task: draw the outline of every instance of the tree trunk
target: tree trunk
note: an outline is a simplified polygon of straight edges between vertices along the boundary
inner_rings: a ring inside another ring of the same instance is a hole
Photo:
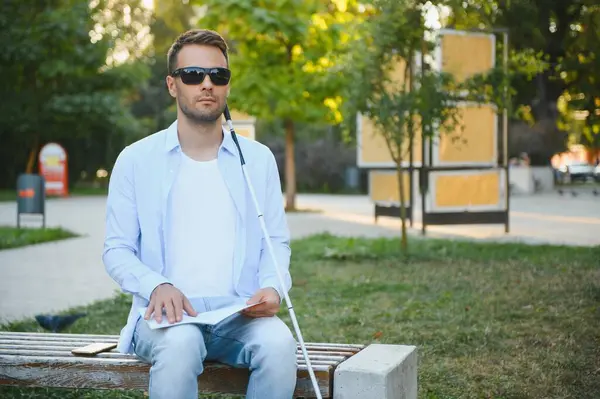
[[[296,210],[296,182],[295,169],[294,146],[294,122],[290,119],[286,119],[284,123],[286,134],[285,157],[285,180],[286,202],[286,210]]]
[[[34,167],[38,151],[39,143],[39,139],[37,135],[36,135],[34,139],[33,145],[30,151],[26,167],[26,173],[30,174],[34,173]]]
[[[406,215],[406,207],[404,195],[403,196],[404,190],[403,169],[402,164],[402,156],[397,161],[397,175],[399,186],[400,211],[401,225],[401,249],[406,254],[408,245],[407,240]]]

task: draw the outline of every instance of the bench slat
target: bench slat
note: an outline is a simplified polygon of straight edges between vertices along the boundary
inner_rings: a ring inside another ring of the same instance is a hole
[[[73,357],[63,356],[58,357],[50,356],[36,356],[36,357],[17,355],[6,355],[2,354],[0,357],[0,369],[4,364],[19,363],[30,363],[40,365],[48,365],[61,364],[89,366],[129,366],[137,364],[148,365],[135,357],[123,358],[89,357],[83,356],[71,356]],[[329,371],[334,364],[312,364],[315,371]],[[205,362],[213,367],[231,368],[230,366],[215,362]],[[298,370],[307,370],[306,364],[298,364]],[[1,381],[1,373],[0,378]]]
[[[7,335],[0,335],[0,342],[7,341],[14,341],[16,340],[24,342],[81,342],[86,342],[91,343],[96,342],[111,343],[115,343],[118,341],[113,339],[89,338],[82,338],[78,339],[74,338],[47,337],[32,337],[28,336],[22,337]]]
[[[68,351],[41,350],[23,349],[0,349],[0,356],[5,355],[9,355],[28,356],[32,357],[36,360],[41,357],[51,356],[57,358],[66,358],[70,357],[79,358],[83,357],[92,358],[130,359],[131,355],[122,354],[117,352],[106,352],[90,356],[75,355]],[[330,365],[335,366],[345,359],[345,357],[335,356],[309,355],[311,361],[311,365]],[[297,354],[297,360],[299,365],[306,365],[303,356]]]
[[[23,343],[4,344],[0,343],[0,354],[4,354],[16,350],[31,350],[43,352],[51,352],[71,354],[71,350],[80,346],[74,345],[70,346],[60,345],[39,345]],[[353,354],[349,352],[333,352],[311,351],[307,351],[310,359],[328,359],[340,362],[344,360]],[[122,354],[114,349],[109,352],[102,352],[105,353],[109,353],[123,357],[129,357],[134,355],[126,354]],[[304,359],[303,353],[299,350],[297,352],[297,357]]]
[[[112,341],[116,341],[119,339],[119,335],[108,335],[86,334],[61,333],[31,332],[17,332],[7,331],[5,332],[0,332],[0,336],[8,336],[12,335],[21,338],[30,336],[35,337],[43,338],[58,337],[67,339],[70,338],[74,338],[78,340],[85,339],[107,339]]]
[[[77,342],[75,341],[67,343],[59,342],[46,342],[42,341],[38,342],[32,341],[28,342],[24,342],[13,340],[0,340],[0,350],[14,348],[26,348],[40,350],[58,350],[71,351],[72,349],[85,346],[93,342]],[[310,358],[314,355],[319,355],[338,356],[346,358],[355,354],[358,351],[330,351],[318,350],[314,348],[307,348],[307,352]],[[304,355],[298,346],[297,353],[299,355]],[[100,341],[93,341],[96,342]]]
[[[52,341],[57,340],[61,342],[68,342],[72,341],[81,342],[105,342],[110,343],[117,342],[120,336],[116,335],[100,335],[78,334],[56,333],[35,333],[13,332],[0,332],[0,341],[5,339],[14,340],[33,340]],[[359,350],[363,349],[364,345],[350,344],[322,343],[305,342],[306,347],[311,349],[328,350],[332,349],[335,350],[343,349],[351,351],[355,353]]]

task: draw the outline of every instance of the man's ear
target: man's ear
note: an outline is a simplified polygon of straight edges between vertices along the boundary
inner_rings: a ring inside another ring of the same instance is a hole
[[[170,94],[173,98],[176,98],[177,92],[177,90],[174,77],[168,76],[166,78],[166,83],[168,90]]]

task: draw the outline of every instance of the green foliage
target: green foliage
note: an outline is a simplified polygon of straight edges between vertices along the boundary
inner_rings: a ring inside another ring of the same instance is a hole
[[[581,112],[584,124],[580,141],[591,147],[600,148],[600,5],[591,3],[582,8],[579,23],[576,27],[576,37],[564,58],[562,59],[557,71],[563,79],[566,85],[565,99],[570,112]]]
[[[348,52],[344,60],[344,75],[348,76],[351,83],[345,87],[345,114],[354,115],[358,112],[363,112],[369,108],[378,108],[372,101],[377,101],[376,95],[385,93],[390,84],[390,75],[393,69],[400,59],[406,60],[413,59],[416,50],[420,50],[424,33],[424,22],[420,9],[420,1],[411,1],[396,2],[389,0],[373,0],[367,9],[365,20],[356,29],[356,34],[351,46],[352,51]],[[408,92],[410,88],[395,86],[396,91]]]
[[[228,101],[231,108],[268,121],[279,119],[283,121],[286,133],[286,162],[285,171],[286,209],[295,209],[296,179],[294,152],[294,127],[296,122],[339,124],[343,118],[341,110],[343,90],[350,82],[340,67],[342,56],[349,48],[359,12],[359,6],[356,0],[205,0],[192,3],[205,6],[204,13],[197,24],[215,30],[223,35],[230,45],[230,67],[232,71],[232,89]]]
[[[311,0],[307,1],[281,0],[254,1],[250,0],[208,0],[200,2],[206,6],[206,13],[200,20],[201,26],[216,30],[225,36],[231,46],[232,91],[229,101],[232,108],[240,110],[256,117],[271,120],[275,118],[290,119],[296,122],[317,122],[340,123],[342,116],[339,109],[341,103],[341,90],[349,82],[338,67],[339,57],[347,50],[357,11],[356,1],[339,1]]]
[[[105,2],[96,2],[95,8],[86,0],[71,0],[36,2],[9,0],[3,3],[3,11],[0,15],[0,45],[3,50],[0,54],[0,67],[3,72],[0,94],[5,100],[0,107],[0,138],[3,144],[0,154],[1,163],[6,172],[2,174],[0,185],[13,185],[17,174],[25,170],[28,153],[49,141],[57,141],[69,149],[69,155],[94,143],[96,166],[112,160],[108,142],[117,143],[117,137],[136,130],[136,123],[127,110],[126,91],[147,77],[146,68],[137,62],[108,67],[106,62],[115,40],[128,30],[119,30],[120,22],[106,27],[109,31],[103,31],[100,25],[95,26],[98,15],[103,15],[101,22],[107,22]],[[71,172],[78,172],[86,166],[84,158],[78,163],[78,154],[74,154]],[[116,4],[126,4],[122,1],[110,1],[113,12],[119,9]],[[136,10],[130,5],[126,5],[131,10]]]

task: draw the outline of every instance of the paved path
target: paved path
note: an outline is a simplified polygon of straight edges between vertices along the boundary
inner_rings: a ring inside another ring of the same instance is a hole
[[[47,226],[61,226],[82,235],[78,238],[0,251],[0,323],[41,313],[62,310],[112,296],[119,288],[107,275],[101,260],[104,229],[104,217],[105,197],[80,197],[47,201]],[[593,197],[589,199],[552,196],[515,198],[511,217],[512,233],[505,236],[502,226],[431,226],[428,231],[429,236],[451,236],[472,239],[515,240],[533,242],[564,243],[574,245],[600,245],[600,201]],[[394,236],[399,234],[399,220],[383,217],[376,226],[373,222],[373,207],[365,196],[298,195],[298,206],[302,208],[321,209],[321,213],[295,213],[288,216],[289,224],[293,239],[324,231],[337,235],[374,237],[381,236]],[[15,225],[16,207],[14,203],[0,203],[0,225]],[[411,234],[419,234],[420,225],[416,224]]]
[[[511,197],[511,209],[509,222],[510,230],[509,234],[505,234],[503,225],[427,226],[427,236],[499,241],[522,242],[533,244],[549,244],[583,246],[600,245],[600,197],[589,196],[576,198],[549,193],[532,196]],[[325,218],[337,221],[345,221],[350,223],[348,232],[340,231],[340,234],[361,235],[399,234],[400,220],[396,218],[380,218],[374,227],[374,207],[366,196],[300,195],[298,201],[299,208],[321,209]],[[421,235],[420,209],[417,209],[414,225],[410,232]],[[362,224],[364,229],[355,227]]]

